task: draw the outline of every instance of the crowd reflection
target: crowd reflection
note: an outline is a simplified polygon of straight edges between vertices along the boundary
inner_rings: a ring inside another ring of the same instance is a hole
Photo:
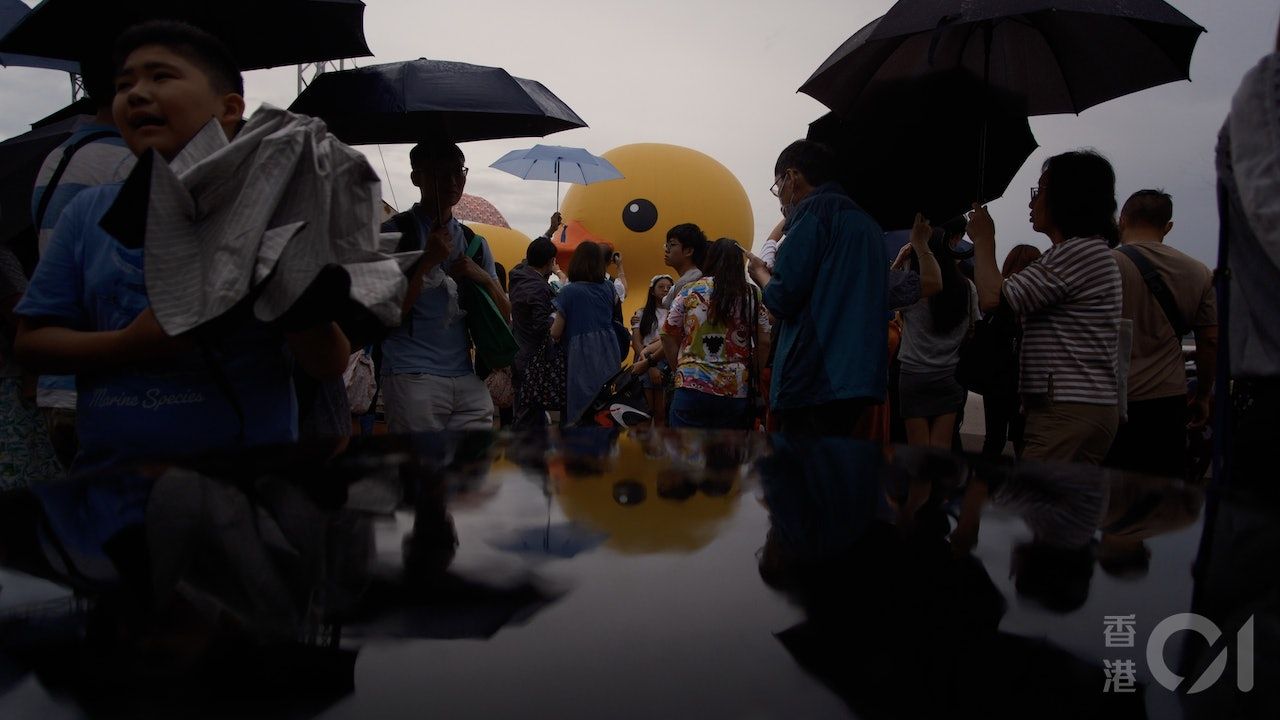
[[[557,568],[624,563],[627,555],[698,558],[736,522],[759,517],[755,556],[760,581],[798,610],[800,620],[783,629],[743,628],[742,632],[773,632],[790,657],[861,716],[908,717],[960,711],[1083,716],[1143,716],[1143,693],[1105,695],[1102,663],[1056,644],[1003,629],[1013,601],[1062,616],[1078,612],[1090,595],[1095,569],[1124,582],[1141,582],[1150,571],[1153,539],[1196,523],[1204,496],[1187,484],[1078,467],[986,460],[919,448],[888,448],[841,439],[655,428],[624,433],[607,429],[557,430],[527,434],[475,433],[363,438],[339,447],[309,447],[180,465],[152,465],[0,497],[0,565],[15,576],[50,579],[76,599],[56,621],[0,600],[0,650],[10,679],[29,673],[89,706],[131,713],[199,698],[233,707],[271,702],[295,715],[311,715],[353,690],[357,656],[368,639],[491,639],[508,627],[532,624],[575,589]],[[1025,532],[992,536],[981,531],[990,518],[1017,518]],[[1008,560],[1013,596],[989,569]]]

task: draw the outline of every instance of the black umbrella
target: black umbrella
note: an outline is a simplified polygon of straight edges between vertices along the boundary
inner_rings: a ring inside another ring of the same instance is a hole
[[[202,28],[224,41],[242,70],[371,55],[363,33],[364,2],[356,0],[43,0],[7,35],[0,39],[0,51],[74,60],[106,56],[117,34],[137,22],[155,19],[182,20]]]
[[[50,69],[73,73],[79,72],[79,66],[77,62],[29,55],[6,53],[0,53],[0,65]],[[30,12],[30,8],[19,0],[0,0],[0,37],[4,36],[25,16]]]
[[[421,59],[326,73],[317,78],[292,104],[289,110],[322,118],[335,135],[348,144],[413,143],[436,138],[456,142],[519,137],[537,137],[587,125],[569,107],[540,83],[512,76],[503,69],[456,62]]]
[[[932,71],[962,68],[979,78],[988,78],[991,86],[1024,95],[1029,115],[1076,113],[1105,101],[1154,86],[1189,78],[1189,65],[1194,46],[1204,29],[1162,0],[900,0],[885,15],[862,28],[831,55],[799,89],[840,113],[849,110],[874,82],[916,77]]]
[[[910,227],[916,211],[938,224],[967,211],[976,199],[983,203],[1001,196],[1037,144],[1027,121],[1025,101],[1016,94],[998,91],[985,92],[982,81],[961,71],[930,74],[920,79],[879,83],[843,118],[831,112],[810,125],[808,137],[832,146],[840,162],[842,182],[850,196],[887,230]],[[984,152],[980,140],[985,123],[989,139]]]

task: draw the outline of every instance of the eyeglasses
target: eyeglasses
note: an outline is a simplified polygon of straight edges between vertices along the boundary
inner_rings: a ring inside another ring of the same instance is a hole
[[[1030,188],[1030,196],[1032,201],[1035,201],[1041,192],[1041,188],[1038,186],[1034,186]]]
[[[451,167],[423,167],[420,171],[429,176],[433,176],[437,178],[466,178],[470,169],[466,166],[453,166]]]
[[[775,179],[774,184],[770,188],[771,194],[776,197],[780,197],[781,187],[782,183],[787,179],[787,175],[784,173],[783,175]]]

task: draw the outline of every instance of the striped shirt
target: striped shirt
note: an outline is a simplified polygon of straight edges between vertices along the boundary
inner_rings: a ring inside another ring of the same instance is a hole
[[[1028,267],[1005,280],[1002,291],[1011,308],[1023,318],[1024,333],[1021,351],[1020,391],[1024,394],[1044,394],[1050,401],[1108,405],[1117,404],[1117,342],[1122,306],[1122,288],[1120,272],[1109,248],[1103,238],[1072,238],[1050,249]]]
[[[136,159],[115,128],[108,125],[88,124],[78,128],[56,149],[47,156],[38,174],[32,196],[31,207],[33,222],[38,221],[38,249],[43,256],[57,223],[67,205],[84,189],[125,180]],[[39,379],[37,391],[37,406],[71,409],[76,408],[75,376],[63,375],[42,375]],[[42,217],[36,218],[41,203],[50,182],[66,151],[90,135],[105,132],[113,133],[81,145],[72,157],[52,191],[49,202]]]
[[[135,158],[113,126],[90,124],[79,128],[46,158],[38,174],[31,201],[32,218],[36,216],[48,185],[66,150],[92,133],[113,132],[113,135],[94,140],[80,147],[72,157],[54,189],[38,229],[38,241],[41,252],[46,248],[54,228],[64,209],[77,194],[87,188],[124,180],[132,166]]]

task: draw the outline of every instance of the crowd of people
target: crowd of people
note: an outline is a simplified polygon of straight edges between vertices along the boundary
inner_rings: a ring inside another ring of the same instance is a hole
[[[422,142],[410,153],[411,179],[421,196],[412,208],[387,219],[381,230],[399,235],[397,250],[421,252],[405,273],[399,323],[367,339],[334,316],[267,324],[243,302],[216,323],[216,332],[170,336],[149,305],[143,245],[104,230],[137,157],[173,162],[213,121],[229,140],[244,126],[243,80],[225,48],[201,30],[173,22],[150,22],[127,31],[117,43],[113,69],[99,77],[86,67],[86,89],[100,107],[96,124],[78,130],[47,161],[32,199],[42,255],[30,278],[7,250],[0,253],[7,333],[4,342],[4,481],[67,470],[88,471],[155,453],[187,453],[295,441],[302,433],[350,433],[342,375],[353,352],[368,347],[390,432],[488,429],[495,425],[495,377],[509,377],[514,428],[590,422],[589,407],[628,359],[654,423],[680,427],[749,429],[891,440],[899,417],[908,443],[952,448],[970,390],[985,395],[988,454],[1004,453],[1007,437],[1021,458],[1099,464],[1167,474],[1183,472],[1187,426],[1204,426],[1213,408],[1219,316],[1212,272],[1163,241],[1172,228],[1172,198],[1157,189],[1135,192],[1117,213],[1115,173],[1106,159],[1094,151],[1071,151],[1048,158],[1029,202],[1031,228],[1050,240],[1047,252],[1021,243],[998,265],[995,226],[985,206],[935,227],[919,216],[899,256],[890,260],[882,228],[842,189],[834,155],[821,143],[803,140],[787,145],[775,162],[773,189],[785,217],[756,256],[743,248],[748,238],[709,238],[692,222],[671,226],[662,252],[671,272],[648,279],[643,307],[623,326],[620,305],[628,289],[621,257],[605,244],[581,242],[563,274],[556,260],[558,215],[507,276],[485,241],[452,215],[468,177],[464,153],[449,141]],[[1276,424],[1277,342],[1258,289],[1276,286],[1275,178],[1255,156],[1275,157],[1274,128],[1240,109],[1276,62],[1274,54],[1245,84],[1222,140],[1223,207],[1232,247],[1230,285],[1231,354],[1226,373],[1255,404],[1241,438]],[[468,315],[478,292],[507,320],[516,347],[509,374],[480,362]],[[1196,386],[1188,394],[1181,339],[1195,338]],[[35,372],[41,377],[34,391],[21,381]]]

